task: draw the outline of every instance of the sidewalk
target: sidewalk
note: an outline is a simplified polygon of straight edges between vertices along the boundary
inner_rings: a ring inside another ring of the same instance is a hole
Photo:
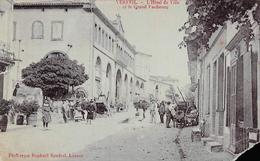
[[[184,160],[187,161],[231,161],[233,158],[233,156],[227,152],[220,152],[216,153],[207,151],[205,146],[202,145],[202,142],[191,142],[191,132],[193,128],[194,127],[189,127],[191,128],[183,128],[180,134],[180,140],[181,146],[183,150],[185,156]]]
[[[110,117],[98,118],[93,121],[91,125],[86,124],[86,121],[76,122],[70,122],[66,124],[50,124],[50,130],[43,130],[41,126],[34,127],[30,126],[22,126],[12,125],[8,127],[8,131],[4,133],[0,133],[0,155],[6,160],[11,160],[7,157],[10,153],[17,154],[46,153],[70,153],[77,152],[84,148],[85,146],[114,134],[115,134],[127,127],[126,125],[122,123],[125,120],[130,117],[131,114],[128,112],[121,112],[117,113]],[[17,160],[22,160],[22,158],[17,158]],[[27,161],[29,159],[23,159]],[[15,158],[11,159],[15,160]]]

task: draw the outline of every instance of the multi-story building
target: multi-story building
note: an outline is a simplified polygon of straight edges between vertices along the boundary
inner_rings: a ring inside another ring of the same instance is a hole
[[[0,98],[10,99],[12,96],[12,90],[15,85],[15,82],[10,80],[14,80],[11,73],[15,72],[14,71],[14,63],[15,65],[14,59],[14,55],[12,43],[13,20],[13,1],[11,0],[1,0],[0,3],[0,55]]]
[[[147,92],[149,88],[149,80],[151,72],[150,69],[151,65],[151,61],[152,55],[147,54],[140,52],[139,51],[135,57],[135,73],[139,78],[143,78],[144,81],[139,86],[139,82],[136,82],[136,88],[137,86],[136,94],[141,96],[139,97],[143,99],[148,99],[149,97],[148,92]]]
[[[148,86],[149,87],[148,91],[147,91],[149,95],[155,98],[156,100],[161,101],[171,101],[171,100],[168,96],[167,98],[167,94],[169,94],[169,92],[180,93],[176,91],[169,91],[172,90],[177,90],[176,87],[176,83],[179,81],[167,76],[169,77],[159,76],[155,76],[151,75],[149,79]]]
[[[121,18],[118,14],[116,19],[112,21],[107,18],[95,4],[94,1],[80,0],[70,1],[72,0],[50,0],[17,0],[14,6],[14,22],[15,26],[14,33],[14,39],[18,40],[20,48],[22,48],[24,52],[20,54],[21,64],[20,62],[19,71],[31,63],[39,61],[42,58],[49,55],[58,54],[68,55],[72,59],[85,66],[90,79],[78,89],[90,98],[97,97],[101,94],[106,95],[111,103],[118,102],[123,102],[127,103],[131,101],[136,89],[141,87],[145,83],[145,79],[135,74],[135,61],[137,53],[135,49],[124,36],[124,30],[121,22]]]

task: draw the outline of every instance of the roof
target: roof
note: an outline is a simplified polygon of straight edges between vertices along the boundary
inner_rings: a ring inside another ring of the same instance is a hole
[[[152,57],[152,55],[143,53],[141,52],[137,52],[137,54],[142,55],[149,57]]]
[[[95,3],[92,5],[87,5],[94,1],[95,0],[15,0],[14,8],[25,8],[36,7],[36,8],[44,6],[45,7],[57,7],[64,6],[81,7],[86,10],[94,12],[114,33],[120,38],[133,53],[135,55],[137,54],[136,50],[134,48],[124,36],[119,31],[114,25],[103,13],[95,4]]]
[[[15,5],[18,6],[24,6],[22,5],[31,6],[39,5],[42,6],[48,6],[65,5],[81,5],[89,3],[89,0],[15,0]]]

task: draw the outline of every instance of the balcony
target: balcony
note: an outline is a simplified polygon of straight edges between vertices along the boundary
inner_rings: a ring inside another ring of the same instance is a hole
[[[11,52],[10,47],[10,45],[2,41],[0,41],[0,72],[6,71],[5,70],[6,66],[11,65],[15,63],[14,60],[14,54],[15,53]]]

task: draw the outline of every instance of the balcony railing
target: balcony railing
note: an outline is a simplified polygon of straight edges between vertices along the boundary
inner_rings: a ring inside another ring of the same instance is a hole
[[[2,41],[0,41],[0,63],[7,64],[5,65],[14,64],[14,54],[15,53],[11,52],[10,48],[10,44],[8,44]]]

